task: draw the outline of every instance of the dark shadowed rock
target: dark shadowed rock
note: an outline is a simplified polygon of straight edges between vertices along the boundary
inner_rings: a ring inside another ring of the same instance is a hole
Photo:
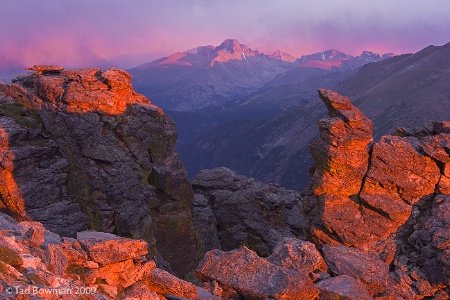
[[[45,223],[49,229],[56,231],[64,235],[73,235],[84,228],[88,219],[81,206],[72,195],[68,193],[67,189],[69,174],[69,163],[67,159],[62,157],[58,145],[44,128],[42,119],[38,113],[30,108],[18,94],[19,102],[1,104],[0,123],[0,210],[9,214],[18,220],[24,220],[31,219]],[[26,92],[20,87],[15,87],[17,91]]]
[[[254,252],[245,247],[240,249],[228,252],[224,252],[219,250],[213,250],[207,253],[195,272],[196,276],[203,281],[209,282],[215,281],[221,286],[227,288],[231,288],[236,291],[246,299],[314,299],[318,294],[318,290],[314,287],[311,279],[304,274],[297,272],[292,272],[275,265],[260,257]]]
[[[197,241],[199,243],[197,246],[197,251],[203,256],[207,252],[214,249],[220,249],[221,247],[220,242],[218,236],[218,231],[216,222],[216,218],[210,204],[208,203],[208,199],[204,196],[200,194],[194,194],[194,201],[193,205],[191,209],[192,213],[192,218],[193,224],[195,228],[196,233],[199,237]]]
[[[245,245],[263,256],[267,256],[283,237],[303,237],[304,217],[302,210],[302,200],[298,192],[287,190],[277,185],[265,184],[250,178],[241,176],[226,168],[218,168],[199,172],[192,182],[195,193],[200,195],[198,199],[211,208],[214,215],[221,247],[224,250],[230,250]],[[205,211],[205,206],[196,205],[193,209],[194,215],[201,216],[200,211]],[[208,216],[209,222],[212,225],[212,219]]]
[[[369,293],[366,287],[360,282],[346,275],[343,275],[323,280],[316,284],[320,291],[319,299],[324,300],[333,300],[337,299],[348,300],[369,300],[373,299]]]
[[[389,274],[389,270],[388,265],[375,254],[363,252],[357,249],[343,246],[337,246],[333,247],[326,245],[323,248],[324,258],[331,271],[336,275],[346,275],[355,279],[365,284],[373,296],[386,290]]]
[[[450,220],[449,210],[450,204],[450,200],[448,195],[437,195],[433,198],[419,201],[413,208],[413,212],[408,220],[399,230],[397,234],[398,251],[394,262],[394,266],[386,293],[388,295],[394,295],[405,298],[422,297],[435,297],[435,299],[446,299],[445,295],[449,294],[449,254],[450,237],[448,231]]]

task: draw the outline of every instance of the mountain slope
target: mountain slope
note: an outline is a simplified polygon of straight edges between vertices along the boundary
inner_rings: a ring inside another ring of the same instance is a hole
[[[318,99],[304,106],[289,110],[266,120],[223,125],[203,136],[188,146],[178,150],[191,176],[200,168],[219,166],[226,166],[244,175],[251,176],[266,182],[276,182],[290,188],[302,189],[309,180],[307,169],[311,162],[308,145],[319,133],[315,127],[317,120],[325,116],[325,111]],[[430,120],[450,119],[450,85],[447,80],[450,76],[450,44],[438,47],[431,46],[413,55],[403,55],[367,65],[362,68],[353,76],[339,85],[336,89],[339,93],[350,97],[353,101],[374,123],[374,136],[378,137],[383,134],[390,133],[401,124],[411,127],[416,127]]]
[[[355,104],[367,114],[374,122],[375,137],[391,132],[398,126],[415,127],[430,120],[437,120],[448,119],[450,114],[450,81],[450,43],[443,46],[430,46],[413,55],[404,55],[374,64],[366,65],[354,76],[337,87],[336,91],[353,99]]]

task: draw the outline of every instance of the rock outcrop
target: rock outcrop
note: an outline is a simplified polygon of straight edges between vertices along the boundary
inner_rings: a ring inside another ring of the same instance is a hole
[[[150,253],[168,262],[175,273],[182,275],[193,269],[196,263],[195,235],[191,225],[190,207],[193,201],[193,193],[185,171],[180,160],[173,150],[176,137],[174,122],[145,97],[134,92],[128,73],[113,68],[105,71],[94,68],[66,71],[56,66],[37,66],[32,69],[38,73],[17,78],[14,85],[0,85],[0,92],[8,99],[8,103],[1,104],[2,114],[0,129],[2,156],[0,169],[2,173],[1,208],[12,212],[18,220],[33,219],[41,222],[51,230],[66,236],[74,236],[76,232],[89,228],[128,237],[145,239],[151,246]]]
[[[306,207],[311,219],[310,229],[312,236],[318,243],[335,244],[342,242],[347,245],[358,245],[367,241],[369,231],[360,211],[359,199],[355,199],[361,190],[361,186],[369,165],[369,146],[372,141],[372,123],[355,107],[351,104],[349,99],[330,91],[321,90],[320,96],[327,106],[331,118],[319,120],[320,139],[311,145],[311,152],[316,163],[314,172],[305,201]]]
[[[291,237],[304,238],[304,224],[303,203],[299,192],[288,190],[276,185],[266,184],[237,174],[225,167],[200,171],[192,181],[193,188],[196,195],[196,203],[193,209],[193,214],[197,223],[203,225],[198,227],[203,228],[202,240],[209,241],[203,248],[207,251],[217,248],[218,243],[221,250],[232,250],[244,245],[262,256],[268,256],[280,240],[285,237]],[[211,237],[218,236],[218,241],[212,241]],[[206,226],[211,229],[206,231],[205,220],[209,220]]]
[[[320,139],[310,147],[315,161],[315,171],[311,182],[304,194],[305,208],[309,218],[310,226],[309,236],[318,246],[322,246],[328,264],[335,275],[370,274],[361,267],[375,260],[369,257],[371,253],[388,264],[393,271],[387,278],[386,267],[377,263],[371,270],[377,270],[377,276],[371,279],[354,276],[367,285],[372,294],[408,299],[447,295],[449,286],[448,271],[449,260],[447,255],[449,239],[447,206],[450,153],[450,122],[439,121],[420,129],[411,130],[400,128],[392,135],[382,137],[380,141],[372,143],[371,123],[347,98],[330,91],[322,90],[318,92],[329,110],[330,119],[319,120]],[[342,265],[346,272],[336,266]],[[345,246],[353,248],[340,248],[336,246]],[[366,257],[359,263],[361,257]]]
[[[193,299],[199,299],[199,292],[203,295],[201,299],[213,299],[213,296],[201,288],[190,283],[179,279],[163,270],[157,268],[154,261],[145,259],[148,252],[147,242],[140,240],[134,240],[100,232],[86,231],[78,233],[77,239],[61,237],[47,230],[38,222],[25,221],[18,223],[7,215],[0,213],[0,298],[5,299],[61,299],[105,299],[153,299],[163,300],[172,296]],[[33,298],[18,298],[22,296],[28,296]]]

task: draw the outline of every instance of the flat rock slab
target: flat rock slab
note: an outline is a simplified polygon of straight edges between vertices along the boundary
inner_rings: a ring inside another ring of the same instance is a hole
[[[106,265],[130,259],[135,259],[148,254],[148,247],[146,242],[142,240],[136,240],[120,237],[113,234],[93,231],[86,231],[77,233],[77,239],[86,251],[91,259],[101,265]]]
[[[321,281],[315,285],[320,289],[320,294],[319,299],[324,300],[333,300],[337,299],[342,300],[369,300],[374,299],[369,293],[365,285],[358,281],[346,275],[341,275],[343,276],[334,277]]]

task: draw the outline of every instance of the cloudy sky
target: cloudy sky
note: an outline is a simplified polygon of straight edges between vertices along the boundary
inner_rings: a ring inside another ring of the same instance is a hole
[[[203,45],[218,45],[227,38],[234,38],[254,49],[269,53],[279,49],[298,57],[302,55],[333,48],[356,56],[365,50],[400,53],[415,52],[431,44],[442,45],[450,41],[450,0],[384,0],[374,1],[352,0],[219,0],[13,0],[1,0],[0,21],[0,70],[14,69],[37,64],[59,64],[70,67],[98,66],[103,68],[113,66],[128,68],[177,52]]]

